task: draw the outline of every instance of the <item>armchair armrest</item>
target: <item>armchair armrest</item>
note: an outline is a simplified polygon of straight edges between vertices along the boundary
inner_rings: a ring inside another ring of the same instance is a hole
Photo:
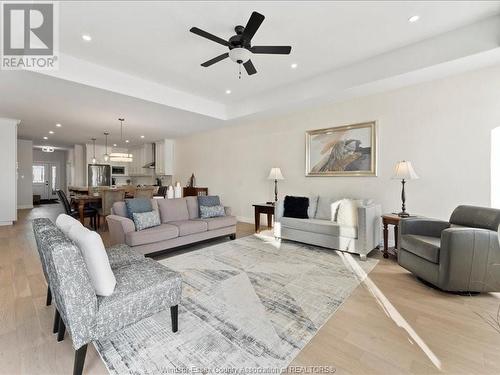
[[[232,211],[231,207],[227,206],[224,206],[225,215],[228,216],[232,216]]]
[[[445,221],[438,220],[425,218],[407,218],[401,220],[399,226],[400,231],[400,235],[408,234],[421,235],[435,237],[441,237],[442,232],[450,227],[450,223]]]
[[[439,257],[439,279],[440,287],[446,290],[481,291],[487,291],[498,290],[500,279],[500,267],[498,267],[500,256],[500,250],[497,232],[486,229],[462,227],[456,227],[443,230],[441,237],[441,245]]]
[[[107,215],[106,218],[108,224],[110,235],[111,245],[122,244],[126,243],[125,238],[127,233],[135,231],[135,224],[131,219],[124,217],[116,215]]]
[[[361,206],[357,207],[358,217],[358,239],[360,244],[359,253],[363,255],[367,254],[380,244],[380,228],[381,208],[381,204],[369,204],[371,205]]]

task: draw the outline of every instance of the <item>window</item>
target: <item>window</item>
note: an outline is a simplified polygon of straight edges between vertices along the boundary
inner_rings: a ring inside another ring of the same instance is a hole
[[[43,165],[33,165],[33,183],[44,183],[45,181],[45,169]]]

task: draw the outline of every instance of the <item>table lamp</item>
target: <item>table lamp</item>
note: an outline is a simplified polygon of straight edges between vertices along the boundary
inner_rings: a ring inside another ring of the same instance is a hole
[[[268,178],[268,179],[273,180],[274,180],[275,186],[275,202],[278,200],[277,197],[278,194],[277,183],[278,180],[284,180],[284,178],[280,169],[281,168],[276,167],[272,167],[274,168],[271,168]]]
[[[402,184],[402,191],[401,195],[402,205],[402,211],[397,215],[400,217],[408,217],[411,215],[406,211],[406,207],[405,202],[406,202],[405,189],[405,184],[407,180],[418,179],[418,176],[414,170],[412,165],[410,161],[403,160],[398,162],[395,167],[393,176],[391,177],[394,179],[400,179]]]

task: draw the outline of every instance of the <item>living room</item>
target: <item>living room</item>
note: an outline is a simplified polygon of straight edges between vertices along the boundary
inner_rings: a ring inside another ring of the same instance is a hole
[[[498,44],[500,1],[240,2],[61,2],[38,2],[52,7],[31,9],[51,22],[51,55],[8,52],[21,41],[11,29],[3,44],[0,77],[1,171],[0,230],[0,373],[168,373],[172,372],[355,373],[500,373],[499,272],[500,176],[500,49]],[[0,3],[10,28],[29,7],[27,2]],[[33,26],[26,33],[44,43],[46,34]],[[28,66],[30,54],[48,66]]]

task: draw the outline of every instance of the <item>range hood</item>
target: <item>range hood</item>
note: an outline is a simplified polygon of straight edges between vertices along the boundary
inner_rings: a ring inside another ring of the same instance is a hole
[[[156,144],[154,143],[152,143],[152,161],[144,165],[143,168],[148,169],[155,169],[156,163]]]

